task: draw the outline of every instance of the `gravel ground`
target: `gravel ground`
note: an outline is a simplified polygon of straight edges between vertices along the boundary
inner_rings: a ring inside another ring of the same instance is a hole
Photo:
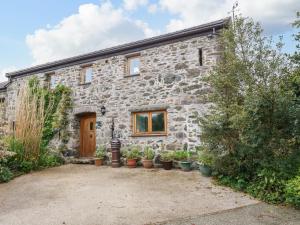
[[[152,169],[148,170],[141,168],[134,169],[120,168],[115,169],[108,167],[96,167],[92,165],[66,165],[25,175],[5,184],[0,184],[0,225],[7,225],[115,225],[138,225],[158,223],[162,221],[178,221],[178,223],[173,222],[165,224],[186,224],[180,218],[195,218],[201,215],[209,214],[250,205],[256,207],[258,202],[242,193],[235,192],[227,188],[213,185],[210,178],[202,177],[198,171],[184,172],[177,170],[166,171],[161,169]],[[214,218],[220,214],[213,214]],[[243,220],[243,212],[240,215]]]

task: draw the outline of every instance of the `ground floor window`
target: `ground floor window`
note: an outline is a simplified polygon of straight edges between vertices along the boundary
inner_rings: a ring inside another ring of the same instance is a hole
[[[160,111],[139,112],[134,112],[133,115],[133,134],[136,135],[166,135],[167,131],[167,113],[164,109]]]

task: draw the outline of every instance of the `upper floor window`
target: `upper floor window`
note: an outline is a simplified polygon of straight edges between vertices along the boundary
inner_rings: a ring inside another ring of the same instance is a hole
[[[140,67],[141,63],[140,59],[140,55],[134,55],[136,56],[131,56],[127,58],[127,74],[125,75],[129,76],[133,76],[141,74],[140,73]]]
[[[91,66],[86,66],[82,68],[81,75],[81,84],[88,84],[92,82],[93,74],[93,70]]]
[[[5,103],[5,98],[0,98],[0,104],[3,103]]]
[[[49,89],[53,89],[55,88],[57,84],[56,77],[54,72],[52,72],[47,74],[46,75],[46,83]]]
[[[203,50],[201,47],[199,50],[198,48],[199,60],[199,65],[202,66],[203,66]]]
[[[163,111],[157,111],[141,112],[137,112],[133,113],[133,134],[136,135],[140,135],[144,136],[149,135],[166,135],[167,133],[167,113],[164,109]]]

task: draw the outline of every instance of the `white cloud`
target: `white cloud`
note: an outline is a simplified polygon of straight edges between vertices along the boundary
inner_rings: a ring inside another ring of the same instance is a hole
[[[134,10],[135,10],[140,6],[146,6],[148,4],[148,0],[123,0],[124,6],[125,9],[129,11]]]
[[[5,76],[6,73],[14,71],[18,68],[14,67],[8,67],[6,68],[0,68],[0,82],[8,81],[7,80],[7,78]]]
[[[150,4],[148,7],[148,12],[152,14],[156,13],[158,9],[158,5],[156,4]]]
[[[229,11],[233,8],[232,7],[236,0],[217,0],[213,1],[201,0],[189,0],[188,2],[179,0],[160,0],[160,6],[172,14],[179,17],[175,19],[171,19],[167,27],[168,32],[200,24],[222,18],[230,15]],[[300,0],[250,0],[239,0],[239,8],[241,13],[245,16],[253,17],[256,21],[260,21],[269,33],[279,33],[290,28],[290,23],[295,19],[296,11],[300,9]]]
[[[108,0],[99,5],[91,4],[80,5],[78,13],[72,15],[62,20],[60,23],[53,27],[36,30],[33,34],[27,35],[26,42],[30,50],[34,60],[34,64],[42,63],[68,57],[117,45],[140,39],[154,35],[156,33],[151,30],[145,22],[137,21],[126,17],[123,10],[119,8],[114,8],[112,4]]]

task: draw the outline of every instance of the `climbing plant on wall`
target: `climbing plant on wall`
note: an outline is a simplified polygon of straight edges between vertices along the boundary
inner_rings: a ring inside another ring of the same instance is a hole
[[[68,114],[69,111],[72,107],[71,92],[70,88],[63,85],[59,85],[52,89],[45,88],[40,85],[38,79],[36,77],[29,79],[29,85],[31,89],[31,92],[38,96],[42,96],[45,100],[44,106],[47,110],[47,115],[45,115],[45,118],[42,135],[42,148],[45,148],[58,132],[60,134],[60,138],[63,144],[68,143],[69,135],[67,129],[68,123],[69,125]]]

